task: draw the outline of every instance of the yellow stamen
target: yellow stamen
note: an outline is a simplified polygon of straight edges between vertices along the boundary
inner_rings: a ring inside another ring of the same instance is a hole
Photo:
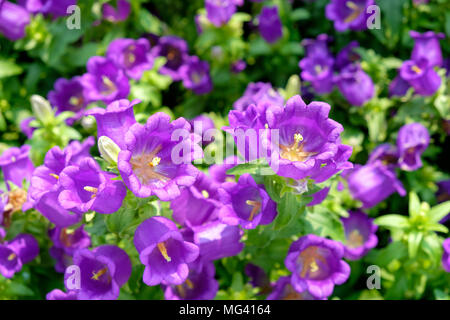
[[[307,273],[311,276],[311,273],[315,273],[319,271],[319,267],[317,263],[317,260],[322,262],[322,263],[326,264],[326,259],[318,252],[319,248],[315,246],[310,246],[303,251],[301,252],[299,257],[302,263],[302,270],[300,275],[303,279],[305,277]]]
[[[96,272],[93,272],[93,277],[92,275],[91,279],[96,280],[98,281],[100,277],[107,273],[108,269],[106,267]]]
[[[55,174],[52,173],[48,174],[58,180],[59,178],[59,176]]]
[[[82,104],[82,99],[78,97],[77,97],[74,96],[69,99],[69,103],[74,106],[78,106]]]
[[[422,70],[417,66],[415,65],[410,68],[414,71],[414,72],[418,74],[422,72]]]
[[[304,147],[302,143],[304,140],[303,136],[299,133],[295,133],[297,134],[294,134],[294,142],[291,146],[286,146],[280,145],[281,152],[280,153],[280,157],[291,161],[298,161],[302,162],[306,160],[312,155],[316,154],[315,152],[311,152],[303,151],[303,147]]]
[[[194,287],[193,283],[188,279],[186,279],[186,283],[189,289],[193,289]]]
[[[160,252],[167,262],[171,262],[171,258],[169,256],[167,252],[167,250],[164,243],[158,243],[157,246]]]
[[[161,158],[159,157],[154,157],[150,163],[149,161],[149,166],[154,167],[158,166],[161,160]]]
[[[363,9],[358,6],[353,2],[351,1],[347,1],[346,4],[346,6],[352,10],[352,12],[344,21],[345,23],[349,23],[353,21],[359,17],[359,16],[363,11]]]
[[[8,257],[8,259],[7,257],[8,261],[10,261],[14,260],[17,256],[15,253],[11,253]]]
[[[91,196],[91,199],[95,197],[96,197],[97,191],[98,193],[98,188],[89,186],[86,186],[85,185],[84,190],[88,192],[93,193]]]
[[[206,190],[202,190],[201,194],[202,192],[202,194],[205,198],[209,198],[209,194]]]
[[[117,89],[116,85],[106,76],[103,75],[102,77],[102,81],[105,87],[105,91],[104,89],[101,93],[104,95],[108,95],[116,91]]]
[[[359,231],[355,229],[349,234],[346,245],[351,248],[356,248],[362,246],[364,242],[364,238],[363,237],[359,232]]]
[[[170,179],[162,174],[158,172],[154,169],[160,164],[161,158],[155,157],[162,148],[161,144],[154,149],[151,153],[138,155],[133,157],[130,161],[134,172],[139,179],[142,184],[148,184],[152,180],[156,179],[165,182],[169,181]]]
[[[255,215],[260,211],[261,207],[261,202],[249,200],[248,201],[247,199],[246,204],[251,206],[253,207],[248,220],[251,221],[253,221]]]

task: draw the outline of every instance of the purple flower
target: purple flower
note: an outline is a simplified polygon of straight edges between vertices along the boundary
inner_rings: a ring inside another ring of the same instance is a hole
[[[166,64],[162,66],[159,70],[160,73],[171,77],[173,81],[177,81],[181,80],[180,68],[187,62],[189,58],[188,53],[188,46],[185,40],[178,37],[172,36],[166,36],[160,38],[157,46],[152,49],[152,54],[155,56],[164,56],[167,60]]]
[[[60,17],[68,15],[67,10],[68,7],[77,4],[77,0],[19,0],[18,3],[26,8],[29,12],[36,13],[50,14],[56,17]]]
[[[341,70],[350,65],[360,60],[360,55],[355,52],[354,49],[359,47],[359,43],[356,41],[352,41],[346,46],[338,53],[336,57],[335,66],[337,70]]]
[[[37,241],[32,235],[26,234],[20,234],[12,240],[0,244],[0,274],[7,278],[12,278],[16,272],[19,272],[22,268],[23,265],[33,260],[39,253],[39,246]]]
[[[316,205],[322,203],[328,195],[329,191],[330,191],[330,187],[326,187],[312,194],[311,195],[313,199],[307,205],[308,207]]]
[[[381,144],[374,149],[370,154],[369,158],[368,163],[373,163],[377,161],[380,161],[385,165],[392,169],[397,167],[398,165],[398,160],[399,156],[398,152],[397,147],[388,143],[383,143],[385,144]]]
[[[245,91],[243,96],[236,101],[233,105],[233,109],[240,111],[244,111],[248,106],[252,104],[256,104],[266,102],[272,103],[276,105],[280,105],[284,103],[284,100],[278,92],[274,90],[270,83],[256,82],[258,83],[249,83]]]
[[[104,3],[102,7],[102,14],[104,19],[114,23],[117,22],[123,21],[127,19],[129,15],[131,10],[131,6],[129,2],[125,0],[117,0],[117,9],[108,3]]]
[[[446,272],[450,272],[450,238],[447,238],[443,243],[443,250],[444,250],[442,258],[442,263],[443,267]]]
[[[344,249],[342,245],[335,241],[323,238],[311,234],[302,237],[291,244],[288,254],[285,260],[286,267],[293,273],[291,279],[291,284],[295,290],[301,293],[307,291],[312,295],[318,298],[325,298],[331,295],[335,285],[343,284],[348,278],[350,274],[350,268],[348,264],[342,260],[344,253]]]
[[[333,90],[333,68],[334,60],[332,57],[319,55],[317,56],[308,56],[304,58],[299,62],[299,66],[301,69],[301,76],[303,80],[311,82],[314,89],[318,94],[322,94],[329,93]]]
[[[239,179],[237,183],[233,182],[224,182],[218,190],[220,201],[224,204],[219,213],[221,222],[231,225],[239,225],[246,229],[253,229],[260,225],[264,225],[269,224],[273,221],[277,214],[277,205],[269,196],[263,187],[256,184],[256,183],[250,174],[243,174]]]
[[[446,201],[450,201],[450,180],[445,180],[437,183],[438,189],[436,196],[437,202],[440,203]],[[450,219],[450,211],[447,216],[442,219],[440,223],[444,223]]]
[[[31,139],[34,131],[35,131],[35,128],[30,126],[30,123],[36,119],[35,117],[27,117],[20,122],[20,130],[26,135],[28,139]]]
[[[360,166],[350,171],[347,177],[348,187],[352,196],[363,203],[363,208],[371,208],[384,200],[396,191],[403,197],[406,193],[402,184],[396,177],[394,172],[384,165],[379,161],[373,163],[369,163],[363,166]]]
[[[442,33],[435,33],[431,31],[426,32],[422,34],[416,31],[410,31],[410,36],[415,40],[415,44],[411,56],[411,60],[415,61],[419,61],[423,59],[427,60],[430,67],[439,66],[443,66],[443,60],[441,48],[439,42],[440,39],[444,39],[445,35]]]
[[[247,65],[245,61],[243,60],[239,60],[232,63],[231,68],[231,72],[236,74],[240,73],[246,69]]]
[[[91,158],[85,158],[77,166],[69,166],[64,169],[59,176],[59,180],[62,190],[58,196],[58,200],[64,209],[71,210],[75,210],[83,213],[92,210],[104,214],[110,214],[116,212],[121,206],[127,191],[122,181],[114,181],[115,175],[107,172],[101,171],[100,166]]]
[[[277,281],[274,286],[273,291],[267,296],[267,300],[326,300],[326,297],[320,299],[315,297],[307,290],[301,291],[303,292],[298,292],[291,284],[291,276],[281,276]]]
[[[208,116],[202,114],[196,117],[189,121],[189,122],[194,133],[202,137],[202,143],[204,147],[213,141],[214,141],[214,136],[211,136],[211,131],[208,130],[216,129],[215,126],[214,121]]]
[[[74,291],[72,291],[64,292],[58,289],[55,289],[51,291],[46,295],[46,300],[77,300],[77,293]]]
[[[364,72],[358,64],[353,64],[343,69],[340,74],[336,77],[335,81],[340,91],[349,103],[355,106],[362,106],[374,96],[375,89],[374,84],[372,80],[369,75]]]
[[[24,180],[30,181],[31,177],[34,170],[34,166],[29,157],[30,147],[29,145],[24,145],[21,147],[12,147],[3,152],[0,157],[0,167],[3,173],[3,176],[9,190],[11,189],[10,182],[17,186],[21,188]]]
[[[326,34],[320,34],[314,39],[305,39],[301,42],[304,47],[306,52],[306,56],[309,57],[332,57],[332,55],[328,48],[328,43],[332,40],[331,37]]]
[[[217,220],[215,220],[192,228],[194,243],[199,247],[200,253],[200,259],[203,261],[209,261],[216,260],[237,255],[242,251],[244,244],[240,242],[243,232],[239,227],[225,224]]]
[[[195,244],[183,240],[183,236],[172,221],[164,217],[153,217],[144,221],[136,230],[134,238],[134,243],[136,248],[139,253],[140,260],[145,266],[143,281],[150,286],[157,285],[163,282],[169,285],[180,285],[188,279],[189,271],[188,264],[196,260],[199,254],[199,249]]]
[[[211,91],[213,86],[210,75],[210,68],[208,62],[204,61],[200,61],[198,57],[194,56],[189,58],[189,60],[184,65],[180,67],[179,73],[183,82],[183,85],[188,89],[192,90],[195,94],[200,95],[208,93]]]
[[[118,159],[118,168],[125,184],[136,196],[144,198],[153,195],[164,201],[172,200],[180,195],[180,187],[190,187],[195,181],[198,171],[190,162],[196,158],[202,156],[202,151],[199,145],[200,137],[190,133],[190,125],[183,117],[170,122],[170,117],[163,113],[157,113],[148,118],[147,125],[133,124],[125,135],[126,150],[120,151]],[[182,135],[183,141],[179,142],[171,139],[174,132]]]
[[[403,62],[403,63],[400,69],[400,76],[411,85],[418,94],[425,96],[429,96],[434,94],[439,88],[441,84],[441,79],[437,72],[433,68],[426,59],[422,59],[417,61],[410,60]]]
[[[2,0],[0,0],[0,33],[10,40],[14,41],[25,37],[25,30],[26,26],[30,23],[30,15],[27,10],[20,6],[10,2]]]
[[[378,244],[378,239],[375,233],[378,228],[378,226],[373,223],[373,219],[369,218],[366,213],[359,211],[349,211],[349,217],[345,218],[341,218],[344,228],[346,240],[344,244],[345,258],[351,260],[358,260],[364,256],[373,248]]]
[[[430,139],[428,131],[422,124],[418,123],[411,123],[404,126],[399,130],[397,140],[397,144],[399,155],[399,163],[401,170],[412,171],[416,170],[422,166],[421,156],[428,146]]]
[[[259,31],[264,40],[270,43],[274,43],[280,39],[283,35],[282,28],[282,24],[279,16],[278,7],[276,6],[268,7],[270,6],[264,6],[261,11],[259,18]]]
[[[77,120],[81,118],[84,112],[84,110],[90,101],[86,99],[87,93],[85,89],[82,84],[81,77],[75,77],[69,80],[61,78],[56,81],[54,85],[54,90],[49,92],[48,97],[49,101],[54,108],[55,106],[57,110],[57,114],[66,111],[71,111],[75,113],[74,119]]]
[[[137,40],[121,38],[111,42],[106,53],[106,57],[112,61],[118,66],[124,70],[127,76],[135,80],[139,80],[142,76],[143,72],[152,68],[153,64],[153,57],[150,53],[150,44],[148,40],[144,38],[141,38]]]
[[[407,92],[410,87],[411,87],[408,81],[404,80],[399,73],[394,79],[389,86],[389,95],[390,97],[397,96],[403,97]]]
[[[106,136],[110,138],[122,149],[126,149],[125,140],[125,135],[128,131],[130,127],[136,123],[133,110],[135,104],[136,105],[142,101],[136,99],[131,102],[125,99],[120,100],[117,100],[109,104],[106,109],[102,108],[94,108],[88,111],[86,115],[91,115],[95,117],[97,122],[97,134],[99,139],[102,136]]]
[[[131,275],[132,267],[130,259],[125,251],[116,246],[110,245],[103,245],[92,250],[84,249],[77,250],[74,254],[73,263],[80,268],[80,289],[76,291],[78,300],[113,300],[118,298],[120,293],[120,287],[126,283]],[[65,283],[69,282],[72,275],[70,272],[65,272]]]
[[[271,292],[272,290],[272,286],[271,286],[269,278],[264,270],[260,267],[254,264],[250,263],[248,263],[245,267],[244,271],[245,275],[249,277],[249,282],[252,286],[256,288],[260,288],[259,294],[266,294]]]
[[[102,101],[107,104],[111,103],[115,100],[122,99],[127,97],[130,89],[128,80],[123,71],[112,61],[103,57],[95,56],[90,58],[87,64],[87,73],[83,75],[81,81],[86,90],[86,98],[90,101]]]
[[[215,182],[220,183],[226,182],[235,181],[235,177],[233,175],[229,175],[228,176],[227,171],[236,166],[239,162],[239,161],[238,157],[234,156],[230,156],[223,160],[223,163],[219,164],[215,164],[209,167],[209,174],[210,176]]]
[[[236,3],[232,0],[205,0],[205,6],[208,20],[217,27],[220,27],[226,24],[231,18],[236,11]]]
[[[214,299],[217,293],[219,285],[215,278],[215,268],[213,262],[201,263],[195,263],[189,265],[189,274],[186,280],[181,285],[172,285],[164,286],[164,295],[166,300],[210,300]]]
[[[350,29],[350,30],[359,31],[365,30],[367,27],[367,22],[368,14],[366,13],[367,7],[374,4],[374,0],[354,0],[350,1],[346,0],[331,0],[329,4],[326,7],[326,16],[328,20],[334,21],[334,26],[337,31],[341,32]]]

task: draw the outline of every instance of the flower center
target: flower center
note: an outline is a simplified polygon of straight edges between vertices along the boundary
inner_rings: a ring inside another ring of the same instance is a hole
[[[14,260],[17,256],[15,253],[11,253],[8,257],[7,260],[10,261]]]
[[[204,190],[201,191],[202,195],[206,198],[209,198],[209,194],[208,191]]]
[[[104,95],[109,95],[117,91],[117,87],[116,86],[107,76],[103,75],[102,78],[103,90],[100,92]]]
[[[103,267],[105,268],[99,270],[96,272],[93,271],[91,279],[94,280],[98,281],[100,280],[102,276],[106,275],[108,273],[108,269],[107,267]],[[111,280],[111,279],[108,275],[108,282],[112,281]]]
[[[319,248],[316,246],[310,246],[300,253],[299,258],[301,260],[302,268],[300,275],[303,279],[307,275],[312,278],[317,276],[320,269],[317,263],[318,260],[326,265],[326,260],[319,252]]]
[[[201,74],[197,72],[193,72],[191,76],[192,77],[192,81],[196,84],[199,84],[201,82],[202,78],[202,74]]]
[[[176,287],[181,297],[185,298],[186,297],[186,293],[185,286],[189,287],[187,288],[191,290],[195,287],[194,286],[193,284],[189,279],[185,279],[187,280],[183,284],[179,285],[176,285]]]
[[[70,247],[72,243],[71,238],[71,237],[74,233],[74,230],[70,230],[66,228],[63,228],[61,231],[60,236],[60,240],[66,247]]]
[[[98,190],[98,188],[90,186],[85,186],[83,189],[88,192],[92,193],[91,198],[91,199],[95,197],[96,197]]]
[[[344,21],[346,23],[350,23],[359,17],[359,16],[363,11],[364,10],[352,1],[347,1],[346,4],[347,7],[352,10],[351,12]]]
[[[359,232],[359,231],[355,229],[349,235],[347,239],[347,246],[351,248],[356,248],[362,246],[364,242],[364,238],[363,237]]]
[[[59,178],[59,176],[53,173],[48,174],[58,180]]]
[[[247,199],[246,204],[252,207],[252,209],[250,213],[249,219],[248,220],[252,222],[256,214],[260,211],[261,207],[261,202],[258,201],[248,200]]]
[[[72,105],[76,107],[80,107],[83,103],[83,101],[84,101],[82,97],[72,96],[71,98],[70,96],[69,103]]]
[[[306,160],[312,155],[317,154],[313,152],[308,152],[303,150],[304,146],[303,141],[303,137],[300,133],[296,133],[295,135],[294,133],[294,142],[291,146],[286,146],[280,145],[281,152],[280,153],[280,157],[291,161],[298,161],[302,162]]]
[[[148,184],[150,180],[157,180],[167,182],[169,178],[158,172],[156,170],[159,165],[161,161],[161,158],[155,155],[162,149],[161,145],[157,146],[151,153],[147,154],[142,154],[138,156],[133,157],[130,161],[134,172],[139,179],[143,184]]]
[[[410,68],[417,74],[420,74],[422,71],[423,70],[416,65],[414,65]]]
[[[171,262],[171,257],[168,255],[166,246],[165,245],[162,241],[161,243],[158,243],[157,246],[161,254],[167,262]]]
[[[21,189],[17,189],[10,192],[9,191],[8,197],[9,201],[6,207],[5,206],[5,211],[7,210],[11,210],[11,213],[17,212],[22,210],[22,205],[26,202],[27,198],[27,193],[25,190]]]

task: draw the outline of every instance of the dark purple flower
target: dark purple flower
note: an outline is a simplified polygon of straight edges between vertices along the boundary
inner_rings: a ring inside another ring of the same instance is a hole
[[[136,123],[133,109],[135,105],[142,101],[136,99],[131,102],[125,99],[120,100],[117,100],[109,104],[106,109],[102,108],[94,108],[88,111],[86,115],[91,115],[95,117],[97,122],[97,134],[99,139],[102,136],[106,136],[113,140],[121,149],[126,149],[125,140],[125,135],[128,131],[130,127]]]
[[[330,187],[326,187],[312,194],[311,195],[313,199],[307,205],[308,207],[313,206],[314,206],[323,202],[328,195],[329,191],[330,191]]]
[[[87,73],[82,76],[81,81],[86,90],[86,98],[90,101],[102,101],[107,104],[119,99],[123,99],[128,96],[130,88],[128,80],[123,71],[112,61],[103,57],[95,56],[90,58],[87,64]]]
[[[307,58],[308,57],[332,57],[332,55],[328,48],[328,43],[332,40],[331,37],[326,34],[320,34],[314,39],[310,39],[308,38],[303,40],[302,43],[305,49]]]
[[[337,86],[338,86],[339,90],[349,103],[355,106],[362,106],[374,96],[375,91],[374,84],[372,80],[368,74],[363,71],[361,67],[357,64],[353,64],[343,69],[340,74],[336,77],[335,81]]]
[[[46,295],[46,300],[77,300],[77,293],[74,291],[72,291],[64,292],[58,289],[55,289],[51,291]]]
[[[346,46],[337,54],[335,62],[335,66],[337,70],[341,70],[350,65],[359,61],[361,57],[360,56],[354,49],[359,47],[359,43],[356,41],[352,41]]]
[[[356,31],[361,31],[367,29],[367,24],[368,14],[366,13],[367,7],[372,5],[375,3],[374,0],[354,0],[350,1],[346,0],[331,0],[329,4],[326,7],[326,16],[328,20],[334,21],[334,26],[337,31],[341,32],[349,29]]]
[[[106,53],[106,57],[114,62],[118,66],[124,70],[127,76],[135,80],[139,80],[142,76],[143,72],[152,68],[153,64],[153,57],[150,52],[150,44],[148,40],[144,38],[141,38],[136,40],[132,39],[120,38],[111,42]]]
[[[125,0],[117,0],[117,8],[115,8],[111,5],[108,3],[104,3],[102,7],[102,14],[104,19],[114,23],[117,22],[123,21],[127,19],[129,15],[131,10],[131,6],[129,2]]]
[[[168,285],[180,285],[188,279],[189,271],[188,264],[196,260],[199,254],[199,248],[194,244],[190,242],[184,241],[182,235],[175,224],[170,220],[164,217],[153,217],[144,221],[136,230],[134,238],[134,243],[136,248],[139,253],[141,263],[145,265],[143,280],[147,285],[152,286],[160,284],[163,282]]]
[[[118,168],[125,184],[136,196],[144,198],[153,195],[164,201],[172,200],[180,195],[180,187],[190,187],[195,181],[198,171],[190,162],[203,155],[201,148],[198,144],[201,138],[190,133],[190,125],[185,119],[180,118],[171,122],[168,115],[160,112],[149,117],[146,125],[134,124],[125,135],[126,150],[120,151],[118,159]],[[179,133],[178,140],[172,141],[172,135]],[[184,139],[179,142],[179,138]]]
[[[411,85],[418,94],[425,96],[429,96],[434,94],[439,88],[441,84],[441,79],[437,72],[433,68],[426,59],[422,59],[417,61],[410,60],[403,62],[403,63],[400,69],[400,76]]]
[[[113,300],[118,298],[120,293],[120,287],[126,283],[131,275],[132,267],[130,259],[125,251],[116,246],[110,245],[103,245],[92,250],[84,249],[77,250],[74,254],[73,263],[80,268],[80,289],[76,290],[78,300]],[[65,273],[65,281],[66,285],[72,275],[69,271]]]
[[[274,43],[280,39],[283,35],[282,28],[283,27],[280,18],[277,6],[264,6],[261,11],[259,18],[259,31],[262,37],[269,43]]]
[[[347,177],[348,187],[352,196],[363,203],[363,208],[371,208],[384,200],[396,191],[403,197],[406,193],[402,184],[396,177],[394,172],[379,161],[373,163],[369,163],[363,166],[360,166],[350,171]]]
[[[12,278],[16,272],[19,272],[22,268],[23,265],[33,260],[38,256],[39,252],[39,246],[37,241],[32,235],[26,234],[20,234],[12,240],[0,244],[0,274],[7,278]]]
[[[82,84],[81,77],[75,77],[69,80],[61,78],[56,81],[54,85],[54,90],[49,92],[48,97],[49,101],[52,106],[56,108],[57,114],[61,112],[67,111],[71,111],[75,113],[74,119],[76,120],[80,119],[84,112],[84,110],[90,101],[88,101],[86,97],[87,95],[86,91]]]
[[[157,46],[152,49],[152,54],[155,56],[164,56],[167,60],[166,64],[162,66],[159,70],[160,73],[171,77],[173,81],[177,81],[181,80],[180,68],[187,62],[189,58],[188,53],[188,46],[185,40],[181,38],[173,36],[165,36],[160,38]]]
[[[292,285],[290,276],[281,276],[277,281],[274,286],[273,291],[267,296],[267,300],[326,300],[326,297],[320,299],[315,297],[307,290],[300,292],[296,291]]]
[[[249,279],[249,282],[253,287],[260,288],[259,294],[267,294],[271,292],[272,291],[272,287],[270,283],[270,280],[265,271],[260,267],[254,264],[250,263],[248,263],[245,267],[244,271],[247,277],[248,275]]]
[[[243,60],[239,60],[232,63],[231,68],[231,72],[236,74],[240,73],[246,69],[247,65],[245,61]]]
[[[335,285],[343,284],[348,278],[350,274],[350,268],[348,264],[342,260],[344,256],[344,247],[338,242],[323,238],[312,234],[302,237],[291,244],[288,254],[285,260],[285,264],[288,270],[292,271],[291,284],[295,290],[301,293],[307,291],[312,295],[318,298],[326,298],[332,294]]]
[[[228,175],[227,172],[229,170],[236,166],[239,162],[239,161],[238,157],[234,156],[230,156],[223,160],[223,163],[219,164],[215,164],[209,167],[209,174],[212,179],[217,183],[230,182],[230,181],[234,182],[236,178],[232,175]]]
[[[186,280],[181,284],[164,286],[164,295],[166,300],[213,300],[217,293],[219,285],[215,278],[215,268],[213,262],[201,263],[195,263],[189,265],[189,274]]]
[[[210,75],[210,68],[208,62],[199,60],[199,58],[195,56],[189,58],[189,60],[184,65],[180,67],[179,72],[184,86],[188,89],[192,90],[195,94],[200,95],[208,93],[211,91],[213,86]]]
[[[443,243],[443,250],[444,250],[442,258],[442,265],[444,269],[446,272],[450,272],[450,238],[447,238]]]
[[[21,147],[12,147],[6,150],[1,154],[0,159],[0,167],[3,173],[3,176],[9,190],[11,189],[10,182],[17,186],[21,188],[24,180],[30,181],[31,177],[34,170],[34,166],[29,157],[30,147],[29,145],[24,145]]]
[[[410,31],[410,36],[415,40],[415,44],[411,56],[411,60],[415,61],[419,61],[423,59],[427,60],[430,67],[439,66],[443,66],[443,60],[441,48],[439,42],[440,39],[444,39],[445,35],[442,33],[435,33],[431,31],[426,32],[422,34],[416,31]]]
[[[436,194],[436,196],[438,203],[444,202],[446,201],[450,201],[450,180],[442,180],[444,181],[437,182],[438,190]]]
[[[31,139],[35,128],[30,126],[30,123],[36,119],[35,117],[27,117],[20,122],[20,130],[26,135],[28,139]]]
[[[381,161],[382,163],[390,168],[394,168],[398,166],[398,160],[399,156],[398,152],[397,147],[388,143],[378,145],[375,149],[374,148],[370,154],[369,158],[368,163],[373,163],[377,161]]]
[[[30,15],[27,10],[20,6],[10,2],[2,0],[0,0],[0,33],[10,40],[14,41],[25,37],[25,30],[26,26],[30,23]]]
[[[389,86],[389,95],[390,97],[397,96],[403,97],[411,86],[408,82],[409,81],[404,80],[399,73],[392,81]]]
[[[430,140],[430,136],[427,129],[423,125],[419,123],[412,123],[403,126],[398,133],[397,141],[397,145],[399,156],[399,165],[402,170],[411,171],[416,170],[422,166],[421,156],[428,146]]]
[[[345,258],[351,260],[358,260],[364,256],[373,248],[378,244],[378,239],[375,233],[378,228],[378,226],[373,223],[373,219],[369,218],[366,213],[359,211],[349,211],[349,217],[345,218],[341,218],[344,228],[346,240],[344,243]]]
[[[19,0],[19,4],[25,7],[29,12],[36,13],[50,14],[56,17],[60,17],[68,15],[67,8],[73,5],[77,5],[77,0]]]
[[[264,225],[269,224],[273,221],[277,214],[277,205],[269,196],[263,187],[256,184],[256,183],[250,174],[243,174],[239,179],[237,183],[233,182],[226,182],[222,184],[218,191],[220,200],[223,204],[219,214],[222,222],[231,225],[239,225],[246,229],[253,229],[260,225]]]
[[[205,0],[205,6],[208,20],[217,27],[220,27],[226,24],[231,18],[236,11],[236,5],[233,0]]]
[[[311,83],[315,91],[319,94],[323,94],[330,93],[333,89],[333,68],[334,60],[332,57],[319,55],[317,56],[308,56],[304,58],[299,62],[299,66],[301,70],[301,75],[302,79]]]
[[[272,103],[276,105],[282,105],[285,101],[277,91],[273,89],[272,85],[269,83],[258,82],[256,83],[249,83],[245,91],[243,96],[236,101],[233,105],[233,109],[240,111],[244,111],[248,106],[252,104],[256,104],[266,102]]]

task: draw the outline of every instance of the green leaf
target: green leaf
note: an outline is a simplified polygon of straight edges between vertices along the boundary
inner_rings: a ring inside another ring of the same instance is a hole
[[[229,175],[241,175],[245,173],[253,174],[258,175],[264,176],[275,175],[275,172],[271,169],[267,163],[263,163],[258,160],[252,162],[248,163],[240,164],[234,167],[227,171],[228,176]]]
[[[428,216],[432,222],[438,222],[443,219],[446,215],[450,214],[450,201],[446,201],[431,208],[429,212],[428,211]]]
[[[399,260],[405,257],[407,253],[407,250],[406,245],[399,241],[395,241],[391,243],[385,248],[380,250],[379,249],[374,260],[374,263],[383,267],[387,266],[390,263],[394,260]]]
[[[421,232],[413,231],[415,232],[411,232],[408,236],[408,251],[410,258],[414,258],[417,254],[421,242],[423,238],[423,233]]]
[[[2,60],[4,59],[0,60],[0,79],[21,74],[23,70],[20,66],[16,65],[13,61],[9,60]]]
[[[323,237],[329,236],[335,240],[343,242],[345,241],[345,234],[343,225],[339,218],[329,212],[316,210],[313,212],[308,212],[306,218],[308,222],[310,222],[313,229],[315,234],[316,233]]]
[[[380,226],[388,228],[404,228],[408,226],[409,225],[409,221],[407,217],[401,215],[393,214],[387,214],[389,215],[384,215],[375,219],[374,223]]]
[[[112,214],[107,216],[106,223],[108,230],[114,233],[120,233],[124,231],[129,227],[131,226],[133,222],[134,216],[131,211],[126,208],[121,207],[123,208],[120,209],[116,212]]]
[[[419,215],[420,214],[421,204],[418,195],[414,192],[410,192],[409,195],[409,212],[411,217],[414,217]]]

